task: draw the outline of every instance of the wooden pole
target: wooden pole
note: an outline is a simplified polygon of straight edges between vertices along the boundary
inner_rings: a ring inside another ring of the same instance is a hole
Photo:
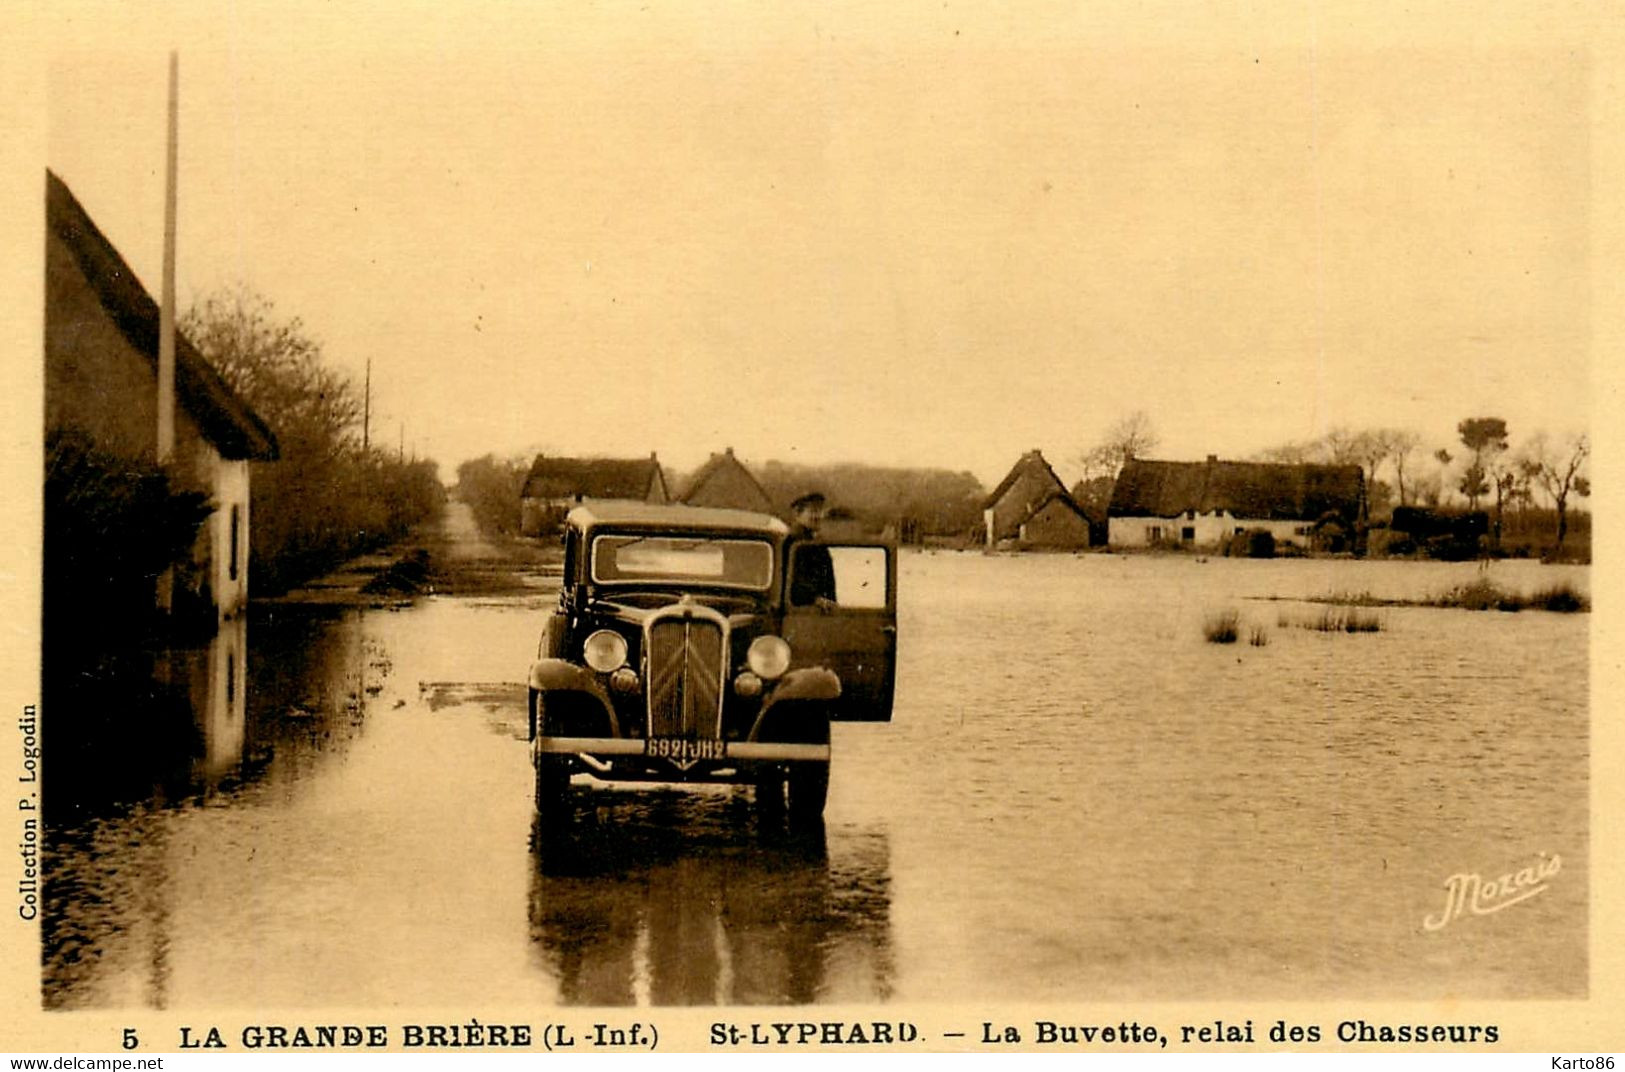
[[[370,435],[370,395],[371,361],[370,355],[366,361],[364,396],[363,427],[363,456],[367,455],[369,449]]]
[[[174,391],[176,351],[175,328],[175,290],[177,211],[178,133],[178,54],[171,51],[169,70],[167,151],[162,281],[158,367],[156,460],[161,465],[169,461],[174,449],[175,403]]]
[[[175,325],[175,296],[178,147],[178,54],[172,50],[169,63],[164,230],[156,395],[157,423],[155,445],[155,460],[159,466],[167,465],[173,456],[175,432],[175,374],[176,352]],[[165,569],[158,577],[156,599],[160,611],[166,614],[173,608],[173,567]]]

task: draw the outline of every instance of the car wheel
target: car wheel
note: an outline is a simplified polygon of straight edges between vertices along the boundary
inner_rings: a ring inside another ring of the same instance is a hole
[[[829,776],[829,764],[824,762],[805,762],[792,764],[788,780],[788,801],[791,824],[806,825],[821,822],[827,799]]]
[[[781,817],[785,809],[785,777],[782,769],[776,765],[763,765],[757,769],[753,782],[755,803],[759,814],[770,819]]]
[[[565,760],[549,754],[538,757],[535,782],[535,805],[538,816],[546,826],[559,826],[567,824],[572,816],[569,775]]]
[[[539,693],[531,692],[533,724],[536,728],[532,746],[532,762],[535,774],[534,793],[536,813],[545,828],[567,824],[571,817],[569,761],[565,757],[540,751],[540,741],[545,725],[544,699]]]

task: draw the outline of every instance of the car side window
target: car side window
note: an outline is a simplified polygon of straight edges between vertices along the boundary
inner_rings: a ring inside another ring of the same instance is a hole
[[[835,601],[839,606],[863,609],[883,609],[887,604],[887,565],[885,549],[880,547],[852,547],[829,547],[835,580]]]
[[[887,553],[884,547],[801,544],[793,547],[790,599],[791,606],[808,606],[824,601],[843,608],[862,609],[884,609],[887,605]]]

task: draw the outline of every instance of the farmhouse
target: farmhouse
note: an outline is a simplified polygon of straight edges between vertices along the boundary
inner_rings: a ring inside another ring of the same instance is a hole
[[[688,481],[678,501],[696,506],[734,508],[770,514],[775,513],[771,499],[753,474],[736,458],[732,447],[727,447],[722,454],[713,453]]]
[[[159,307],[61,179],[47,171],[46,307],[45,312],[45,430],[85,439],[101,452],[150,464],[157,460]],[[250,461],[274,460],[279,453],[274,435],[183,336],[176,337],[174,445],[166,466],[173,489],[205,493],[213,509],[198,535],[191,561],[175,571],[173,600],[214,613],[216,628],[246,606],[248,581]]]
[[[590,499],[614,499],[666,503],[670,500],[664,473],[656,455],[652,453],[645,459],[536,457],[521,488],[521,533],[532,536],[554,533],[571,507]]]
[[[1221,461],[1211,454],[1205,462],[1128,461],[1124,466],[1114,488],[1108,512],[1108,543],[1113,548],[1159,546],[1220,547],[1236,534],[1251,530],[1267,530],[1278,544],[1336,550],[1350,546],[1364,507],[1364,479],[1359,465],[1281,464]]]
[[[984,529],[987,546],[993,547],[1003,541],[1015,541],[1019,546],[1071,549],[1089,546],[1089,521],[1083,509],[1072,497],[1038,449],[1034,449],[1021,456],[1007,475],[983,503]]]

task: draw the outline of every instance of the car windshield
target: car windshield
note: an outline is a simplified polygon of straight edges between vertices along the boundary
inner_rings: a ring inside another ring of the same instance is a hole
[[[595,583],[685,583],[715,585],[762,590],[769,586],[773,578],[773,551],[771,543],[751,539],[657,535],[607,534],[596,537],[592,543],[591,572]]]

